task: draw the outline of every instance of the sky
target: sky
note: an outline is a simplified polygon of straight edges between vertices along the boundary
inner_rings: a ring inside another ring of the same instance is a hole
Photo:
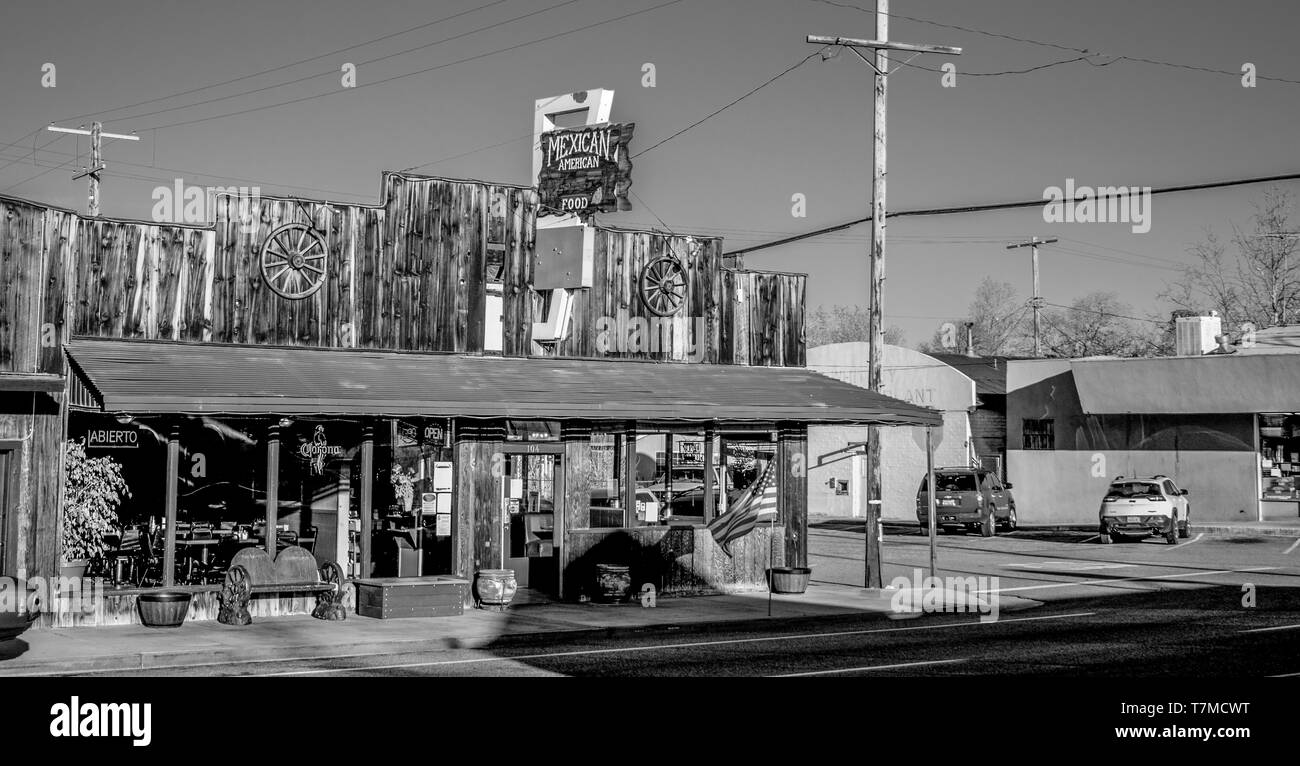
[[[872,71],[852,53],[812,58],[735,105],[657,145],[819,51],[805,35],[874,36],[872,0],[366,0],[229,0],[221,4],[147,0],[108,3],[6,0],[0,46],[0,194],[85,211],[86,185],[71,176],[86,163],[87,139],[47,132],[46,124],[75,127],[101,118],[105,131],[140,135],[140,142],[106,141],[102,213],[113,217],[149,219],[158,186],[256,185],[263,193],[376,204],[381,171],[416,167],[425,174],[529,184],[533,103],[537,99],[590,88],[614,89],[613,122],[634,122],[632,211],[601,216],[601,223],[724,237],[727,252],[866,216],[870,208]],[[888,208],[896,211],[1041,198],[1051,186],[1167,186],[1300,172],[1300,50],[1293,45],[1300,4],[1284,0],[1093,0],[892,0],[891,40],[963,47],[960,57],[923,55],[889,75]],[[1005,244],[1037,235],[1061,240],[1041,251],[1042,296],[1061,305],[1092,291],[1113,290],[1141,317],[1170,310],[1157,296],[1205,234],[1247,225],[1262,184],[1153,197],[1148,232],[1126,223],[1048,223],[1041,208],[890,220],[883,307],[887,323],[902,326],[909,345],[927,340],[943,320],[962,314],[985,275],[1013,283],[1023,299],[1031,294],[1029,250],[1005,250]],[[867,303],[869,225],[746,255],[749,268],[808,273],[808,306]],[[945,87],[937,70],[947,61],[957,66],[956,87]],[[343,88],[341,67],[355,63],[357,88]],[[1255,88],[1243,87],[1241,69],[1249,62],[1257,74]],[[647,87],[645,64],[654,64],[654,87]]]

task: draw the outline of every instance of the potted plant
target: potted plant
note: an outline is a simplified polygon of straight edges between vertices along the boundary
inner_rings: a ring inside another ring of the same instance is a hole
[[[414,485],[417,475],[413,470],[406,469],[394,462],[391,471],[391,482],[396,496],[401,499],[403,509],[406,513],[410,513],[413,507]]]
[[[122,466],[109,456],[90,458],[82,444],[69,440],[64,444],[65,460],[62,506],[61,535],[61,575],[65,577],[83,577],[88,560],[102,554],[106,547],[103,538],[116,530],[118,522],[117,509],[124,497],[130,497],[130,492],[122,474]]]

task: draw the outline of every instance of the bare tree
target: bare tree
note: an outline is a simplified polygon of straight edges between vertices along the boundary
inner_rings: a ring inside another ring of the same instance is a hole
[[[870,325],[868,308],[858,305],[846,306],[836,305],[827,310],[825,306],[819,305],[816,309],[808,313],[806,320],[805,336],[808,347],[845,342],[870,342]],[[889,325],[884,332],[884,343],[892,345],[902,345],[905,341],[905,335],[902,329],[896,325]]]
[[[1159,295],[1177,309],[1198,313],[1216,309],[1223,318],[1226,329],[1236,329],[1246,322],[1260,328],[1285,324],[1296,320],[1300,310],[1300,260],[1297,255],[1300,239],[1287,235],[1293,196],[1285,189],[1271,188],[1253,204],[1252,231],[1246,232],[1233,223],[1231,240],[1226,243],[1208,228],[1204,240],[1189,249],[1194,261]]]
[[[966,317],[955,317],[939,327],[929,342],[921,345],[920,351],[935,353],[966,353],[968,349],[966,322],[973,323],[970,334],[973,338],[974,352],[981,356],[1022,355],[1032,346],[1026,319],[1028,312],[1027,304],[1019,299],[1013,285],[986,277],[977,288]]]
[[[1134,317],[1132,307],[1121,302],[1115,292],[1094,292],[1073,301],[1070,308],[1043,312],[1043,346],[1054,355],[1063,357],[1106,356],[1140,356],[1152,353],[1156,348],[1160,327],[1148,325]]]

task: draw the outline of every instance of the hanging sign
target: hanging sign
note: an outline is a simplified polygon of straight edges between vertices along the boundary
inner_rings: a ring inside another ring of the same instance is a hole
[[[510,441],[560,441],[560,421],[537,421],[507,420],[506,425],[506,438]]]
[[[541,206],[538,215],[589,214],[599,212],[627,211],[632,209],[628,199],[631,165],[628,147],[635,127],[634,123],[599,125],[551,131],[540,135],[542,162],[537,181]]]
[[[674,465],[678,467],[703,467],[704,461],[703,442],[691,442],[683,441],[675,444]]]
[[[139,444],[139,430],[133,429],[93,429],[87,431],[85,446],[89,448],[137,448]]]

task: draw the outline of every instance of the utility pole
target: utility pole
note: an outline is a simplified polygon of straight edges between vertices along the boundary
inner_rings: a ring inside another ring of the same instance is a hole
[[[138,141],[138,136],[102,132],[102,122],[94,121],[89,132],[83,128],[74,129],[58,127],[51,125],[47,129],[54,132],[91,136],[91,160],[89,166],[73,176],[74,180],[84,177],[89,177],[88,210],[88,215],[93,218],[98,217],[100,212],[99,199],[99,188],[100,174],[105,168],[101,158],[101,139],[105,138]]]
[[[889,11],[888,0],[876,0],[876,39],[865,39],[810,35],[805,38],[808,43],[847,47],[875,70],[874,103],[872,210],[871,267],[869,329],[870,333],[869,390],[880,392],[882,382],[883,328],[882,296],[885,271],[886,177],[887,173],[886,154],[888,50],[907,51],[919,55],[926,52],[959,55],[961,48],[893,42],[888,39]],[[881,459],[878,427],[871,426],[868,437],[865,578],[865,588],[883,588],[881,553]],[[859,52],[858,48],[874,49],[874,62]]]
[[[1036,235],[1029,241],[1006,245],[1008,250],[1026,247],[1032,247],[1032,266],[1033,296],[1030,302],[1033,312],[1034,357],[1041,357],[1040,326],[1040,314],[1043,301],[1040,294],[1039,283],[1039,272],[1038,249],[1039,245],[1051,244],[1058,242],[1058,238],[1053,238],[1041,240]]]

